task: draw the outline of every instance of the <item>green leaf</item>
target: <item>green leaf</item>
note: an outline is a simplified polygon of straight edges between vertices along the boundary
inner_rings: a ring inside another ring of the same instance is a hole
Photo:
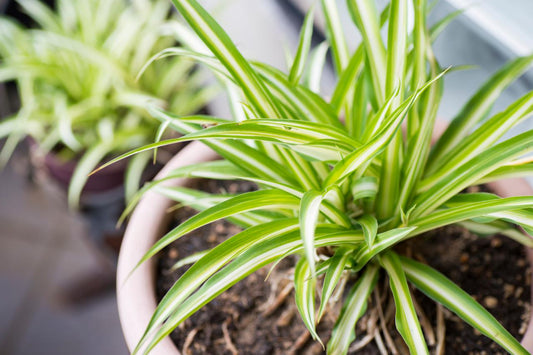
[[[17,0],[17,2],[28,15],[43,28],[52,31],[57,32],[61,32],[61,26],[58,20],[58,16],[53,12],[51,8],[47,6],[43,3],[39,1],[33,0]]]
[[[429,352],[414,307],[404,271],[403,266],[398,256],[391,252],[380,257],[381,264],[388,274],[391,288],[396,306],[396,327],[409,348],[411,354],[429,354]]]
[[[337,6],[335,0],[321,0],[321,4],[325,18],[328,41],[331,45],[334,62],[337,73],[341,73],[347,64],[348,60],[348,50],[339,15]]]
[[[397,101],[400,90],[398,89],[392,94],[375,114],[369,116],[363,131],[364,132],[363,136],[362,141],[366,143],[376,135],[383,126],[390,114],[391,109],[393,104]]]
[[[0,138],[4,138],[6,136],[10,135],[11,133],[16,131],[19,125],[19,123],[16,116],[14,117],[4,118],[0,123]]]
[[[128,203],[133,199],[136,193],[139,189],[143,173],[150,159],[150,154],[145,153],[143,154],[139,154],[133,157],[128,164],[124,180],[124,187],[125,191],[126,201]]]
[[[510,83],[521,75],[524,71],[528,69],[533,61],[533,55],[518,58],[509,63],[490,78],[468,102],[464,106],[460,112],[453,120],[450,125],[434,146],[430,155],[427,173],[431,174],[434,170],[440,166],[441,159],[464,138],[468,136],[471,130],[488,112],[496,100]]]
[[[367,306],[367,301],[377,282],[379,268],[375,265],[369,265],[359,279],[356,284],[352,287],[334,327],[331,338],[328,343],[327,349],[329,354],[334,355],[346,355],[350,344],[355,338],[355,326],[360,317],[365,313]]]
[[[414,261],[408,258],[400,257],[401,265],[408,279],[419,289],[429,297],[445,306],[469,324],[494,341],[499,344],[511,354],[529,354],[514,337],[501,326],[496,319],[468,294],[443,275],[426,265]]]
[[[395,133],[398,129],[405,115],[421,93],[436,81],[439,80],[446,71],[444,71],[427,83],[421,89],[414,93],[395,110],[384,124],[382,129],[366,144],[352,153],[336,164],[334,168],[324,182],[324,186],[328,186],[340,182],[363,164],[368,162],[383,150],[390,141]]]
[[[486,223],[482,223],[471,221],[464,221],[457,224],[478,235],[487,236],[492,236],[498,234],[500,234],[512,239],[521,244],[532,249],[533,245],[533,239],[531,235],[527,235],[521,232],[514,226],[510,224],[503,221],[495,221]]]
[[[366,242],[369,248],[371,249],[374,243],[375,239],[377,235],[378,227],[378,222],[374,215],[366,214],[359,218],[354,222],[358,223],[362,227]]]
[[[330,101],[332,106],[336,109],[337,114],[339,114],[341,110],[343,105],[347,99],[349,95],[350,90],[357,76],[360,72],[362,68],[364,61],[364,53],[363,48],[361,45],[352,56],[346,68],[341,72]]]
[[[413,54],[414,58],[413,63],[413,72],[411,82],[411,89],[415,90],[421,87],[427,79],[426,68],[426,56],[428,43],[427,38],[426,18],[427,6],[427,0],[413,0],[415,18],[413,32]],[[411,120],[409,120],[412,126]]]
[[[485,122],[477,129],[459,143],[444,157],[442,157],[441,167],[421,183],[421,189],[426,190],[441,180],[446,178],[458,166],[464,164],[484,151],[489,148],[500,139],[503,135],[530,115],[533,111],[533,93],[528,93],[511,105],[504,111],[494,116]]]
[[[204,251],[197,252],[181,259],[177,262],[169,269],[168,270],[169,273],[173,272],[179,269],[184,266],[188,265],[193,264],[205,256],[211,250],[202,250]]]
[[[293,119],[306,120],[320,123],[324,123],[337,128],[344,129],[344,127],[340,122],[335,112],[321,96],[302,86],[292,86],[284,73],[273,67],[263,63],[254,62],[254,66],[269,89],[277,94],[277,98],[285,103],[296,113],[289,118]]]
[[[269,120],[251,120],[238,123],[231,123],[223,124],[202,130],[190,133],[180,138],[170,139],[159,142],[146,145],[143,147],[135,149],[112,160],[101,166],[99,170],[128,157],[136,154],[156,148],[183,142],[194,140],[209,140],[211,143],[213,138],[251,139],[261,141],[271,142],[283,145],[304,144],[312,144],[315,142],[319,142],[324,139],[330,141],[329,133],[334,135],[333,141],[337,142],[337,148],[351,149],[348,142],[355,143],[344,135],[330,131],[316,123],[284,120],[282,124],[275,125]],[[224,146],[225,150],[223,156],[227,157],[229,149],[233,148],[233,154],[237,155],[239,153],[235,149],[236,144],[232,144]],[[241,154],[239,155],[244,158],[249,158],[247,155],[252,155],[249,148],[246,155]],[[220,144],[214,149],[219,150]],[[239,146],[243,147],[242,141]],[[337,153],[336,148],[333,152]],[[341,139],[345,141],[337,140]]]
[[[447,15],[434,24],[430,30],[430,37],[432,42],[434,42],[443,30],[455,19],[466,11],[466,9],[459,9],[457,10],[452,12]],[[415,22],[415,27],[416,25],[416,20]]]
[[[363,36],[363,41],[365,48],[365,52],[368,58],[374,91],[377,100],[380,104],[384,102],[386,73],[386,55],[385,48],[381,39],[379,21],[374,1],[370,0],[347,0],[348,8],[355,23]]]
[[[68,194],[68,203],[71,208],[78,208],[80,196],[90,174],[95,168],[111,150],[113,146],[111,142],[100,142],[87,151],[76,166],[69,185]]]
[[[204,143],[210,147],[222,156],[248,172],[260,177],[276,179],[282,182],[293,186],[297,185],[293,178],[287,173],[287,169],[277,162],[266,155],[240,141],[207,141]],[[196,132],[199,128],[194,128],[188,123],[180,122],[176,116],[166,111],[156,110],[153,106],[151,111],[155,117],[163,121],[167,120],[171,120],[170,127],[184,133],[189,133]],[[123,158],[119,157],[107,163],[104,166],[111,164]],[[139,151],[134,150],[129,155],[135,154]],[[140,151],[152,149],[143,147]],[[185,129],[182,132],[181,128]]]
[[[172,0],[172,2],[179,12],[211,51],[229,71],[255,109],[264,117],[274,118],[278,116],[277,110],[270,96],[262,83],[258,78],[254,70],[238,50],[230,38],[218,23],[200,6],[196,0]]]
[[[443,87],[442,82],[431,87],[425,96],[423,101],[417,103],[408,116],[408,142],[407,153],[403,165],[403,178],[401,182],[401,191],[399,199],[399,209],[406,210],[415,193],[416,187],[423,174],[429,153],[434,130],[434,126],[442,93]],[[440,68],[429,45],[420,50],[425,50],[424,55],[428,57],[430,64],[430,75],[434,77]],[[425,64],[420,63],[423,67],[425,72]],[[413,84],[420,85],[418,81]],[[416,127],[409,126],[410,124],[416,126]],[[414,134],[413,130],[417,131]]]
[[[302,27],[297,51],[289,74],[289,80],[292,85],[297,85],[299,82],[305,66],[305,60],[310,50],[313,31],[314,9],[312,8],[307,14],[304,20]]]
[[[146,184],[130,199],[121,219],[131,213],[136,205],[144,194],[151,189],[157,188],[161,184],[170,180],[187,177],[196,178],[201,178],[219,180],[241,180],[250,181],[258,184],[267,186],[284,191],[298,198],[303,197],[303,193],[300,189],[295,189],[288,185],[278,182],[256,177],[236,167],[232,162],[221,160],[186,166],[173,170],[164,178],[156,180]]]
[[[67,107],[66,98],[62,96],[58,95],[54,103],[54,113],[58,119],[58,123],[59,133],[61,137],[62,142],[74,152],[76,152],[82,149],[82,146],[78,140],[75,136],[72,130],[72,118],[69,114]]]
[[[319,214],[322,210],[327,217],[339,225],[348,228],[352,225],[347,217],[327,200],[329,196],[338,194],[338,189],[332,188],[323,192],[312,190],[305,192],[301,198],[299,215],[301,235],[305,252],[305,256],[307,260],[313,277],[316,277],[315,258],[316,255],[314,247],[315,228],[319,220]],[[320,207],[324,204],[324,208]]]
[[[300,204],[300,211],[299,215],[301,235],[304,247],[306,259],[313,278],[316,278],[315,258],[316,254],[314,247],[315,230],[318,220],[320,210],[320,206],[324,197],[322,193],[318,191],[310,190],[305,193],[302,198]]]
[[[296,265],[294,273],[295,297],[295,302],[299,312],[305,325],[311,334],[312,338],[322,343],[316,331],[315,312],[315,299],[316,277],[314,277],[307,258],[301,258]]]
[[[260,209],[291,208],[295,208],[298,204],[298,200],[289,194],[275,190],[261,190],[242,194],[229,199],[203,211],[192,217],[169,232],[153,245],[147,253],[142,257],[137,266],[141,264],[156,254],[165,247],[182,236],[202,226],[217,220],[248,211]]]
[[[353,269],[357,271],[361,269],[374,257],[378,255],[387,249],[410,237],[417,232],[417,227],[401,227],[382,232],[377,235],[372,247],[369,247],[366,243],[360,247],[354,258],[356,264]]]
[[[159,142],[161,139],[164,133],[168,127],[170,123],[168,120],[164,122],[158,127],[154,141],[155,142]],[[153,164],[155,164],[157,160],[157,148],[155,148],[153,152]]]
[[[213,194],[199,192],[193,189],[178,187],[156,186],[153,190],[171,200],[181,203],[176,207],[187,206],[199,211],[203,211],[213,207],[235,196],[236,195],[211,195]],[[264,215],[265,211],[257,211],[253,210],[233,215],[226,218],[230,222],[243,227],[247,227],[271,221],[273,216],[280,217],[280,214],[273,213],[272,217]]]
[[[413,212],[413,217],[424,216],[437,208],[447,200],[465,188],[489,173],[518,157],[533,151],[533,131],[528,131],[498,144],[480,154],[463,165],[456,167],[454,171],[446,180],[442,180],[426,191],[417,197],[414,203],[417,206]]]
[[[307,75],[306,76],[305,85],[312,91],[318,94],[320,93],[320,83],[322,75],[326,61],[326,57],[329,47],[326,41],[319,45],[311,52]]]
[[[492,217],[516,224],[522,227],[530,236],[533,235],[533,210],[529,209],[525,210],[514,211],[505,211],[492,213],[487,216]]]
[[[402,87],[405,74],[405,70],[407,38],[407,10],[408,0],[391,1],[389,17],[389,23],[387,47],[386,56],[387,60],[386,69],[386,79],[385,94],[389,97],[399,86],[401,89],[397,102],[401,101],[403,95],[403,91]],[[420,83],[423,85],[424,81]],[[393,109],[396,108],[394,104]]]
[[[410,223],[418,227],[409,237],[434,229],[447,225],[456,223],[475,218],[487,216],[494,213],[516,210],[533,207],[533,196],[520,196],[507,198],[495,199],[484,201],[466,202],[451,208],[436,211],[424,217],[412,218]]]
[[[375,198],[378,189],[377,178],[370,176],[366,176],[357,179],[352,183],[351,190],[353,200],[356,201],[363,198]]]
[[[486,175],[472,185],[478,185],[500,180],[504,179],[517,178],[527,177],[533,175],[533,162],[529,161],[532,159],[526,159],[522,160],[519,160],[508,163]]]
[[[341,247],[336,250],[334,255],[329,259],[325,277],[324,278],[321,297],[320,307],[319,307],[317,319],[320,320],[324,314],[330,298],[349,262],[349,257],[354,250],[350,248]],[[319,273],[319,268],[317,268],[317,276]]]

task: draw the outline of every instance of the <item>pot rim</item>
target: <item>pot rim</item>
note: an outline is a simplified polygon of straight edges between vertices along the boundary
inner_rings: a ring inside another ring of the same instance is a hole
[[[127,346],[132,352],[141,337],[157,305],[157,301],[154,288],[145,285],[155,285],[155,259],[151,258],[141,265],[130,275],[136,264],[154,243],[163,235],[172,215],[166,211],[172,204],[171,200],[153,191],[147,191],[142,198],[132,214],[125,232],[119,255],[117,270],[117,301],[120,321]],[[219,157],[215,152],[200,142],[193,142],[185,147],[169,161],[157,175],[155,179],[163,178],[176,168],[207,161],[215,160]],[[150,353],[155,355],[181,354],[169,337],[165,337]],[[163,185],[168,186],[185,186],[193,179],[185,178],[164,181]]]
[[[117,299],[120,320],[123,332],[128,348],[132,351],[141,337],[157,305],[155,288],[145,286],[155,284],[156,274],[155,259],[151,258],[140,266],[130,275],[136,264],[148,250],[166,231],[165,229],[172,216],[166,210],[171,206],[172,201],[153,191],[148,191],[143,197],[135,209],[129,221],[119,255],[117,271]],[[193,142],[180,151],[176,156],[172,158],[158,174],[155,179],[160,179],[176,168],[202,162],[215,160],[219,157],[215,152],[200,142]],[[533,195],[533,188],[523,179],[509,179],[490,183],[489,186],[498,194],[504,197],[508,196]],[[151,352],[152,355],[158,355],[181,354],[169,337],[165,337]],[[529,351],[533,353],[533,316],[530,316],[528,327],[522,339],[522,343]],[[164,181],[165,186],[185,186],[193,179],[185,178]],[[533,249],[527,249],[530,268],[533,268]],[[532,284],[532,300],[533,298],[533,282]]]

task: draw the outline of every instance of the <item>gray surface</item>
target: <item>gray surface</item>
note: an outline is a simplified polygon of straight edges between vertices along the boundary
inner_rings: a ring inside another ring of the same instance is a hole
[[[54,191],[33,186],[24,179],[24,174],[14,172],[12,166],[17,164],[17,159],[0,174],[0,262],[0,355],[66,354],[127,354],[119,323],[115,298],[112,289],[90,302],[79,306],[69,306],[62,302],[62,292],[68,284],[101,269],[101,260],[86,241],[86,228],[78,216],[67,212],[63,196]]]

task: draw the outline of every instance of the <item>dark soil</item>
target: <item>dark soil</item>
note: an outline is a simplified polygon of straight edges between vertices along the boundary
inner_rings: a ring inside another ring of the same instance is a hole
[[[290,280],[294,260],[289,258],[274,269],[266,283],[265,278],[270,269],[265,267],[237,284],[204,307],[177,328],[170,336],[183,355],[194,354],[251,354],[256,355],[277,354],[323,354],[322,346],[311,340],[297,312]],[[524,248],[514,241],[498,236],[487,238],[478,237],[461,228],[452,227],[434,231],[424,237],[415,238],[400,247],[403,252],[434,267],[451,279],[480,302],[519,340],[524,333],[529,319],[531,277]],[[199,251],[211,248],[238,232],[239,228],[225,221],[219,221],[194,232],[180,239],[164,250],[160,259],[157,286],[158,297],[162,297],[188,267],[183,267],[172,273],[168,271],[178,260]],[[405,346],[394,328],[394,308],[386,280],[382,277],[380,291],[374,293],[369,303],[368,311],[359,322],[356,330],[357,338],[349,354],[380,354],[378,344],[387,349],[386,335],[381,329],[378,339],[369,340],[366,346],[355,350],[356,344],[370,338],[367,332],[376,333],[380,323],[379,313],[375,305],[379,292],[382,316],[386,322],[391,341],[401,355],[407,352]],[[500,347],[463,322],[445,309],[443,314],[446,332],[445,354],[506,354]],[[203,181],[200,188],[212,192],[242,192],[254,190],[253,184],[244,183]],[[415,297],[430,328],[436,333],[437,305],[418,291],[414,291]],[[327,343],[339,306],[328,313],[318,326],[319,335]],[[182,221],[196,213],[188,208],[181,208],[176,213],[177,220]],[[426,332],[428,343],[434,350],[438,338],[433,342]]]

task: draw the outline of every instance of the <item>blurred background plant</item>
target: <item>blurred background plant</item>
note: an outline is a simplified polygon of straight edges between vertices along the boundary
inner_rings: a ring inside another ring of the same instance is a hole
[[[193,113],[203,108],[213,92],[213,86],[205,86],[205,77],[189,60],[179,57],[166,58],[147,69],[141,77],[137,78],[140,69],[150,57],[164,48],[176,44],[172,34],[177,18],[171,10],[169,1],[128,0],[58,0],[53,9],[38,0],[18,0],[18,4],[34,23],[32,28],[25,27],[12,18],[0,17],[0,81],[15,81],[20,99],[20,111],[0,123],[0,137],[8,137],[0,155],[0,164],[5,165],[19,142],[27,136],[36,144],[41,155],[52,152],[62,161],[79,161],[72,177],[69,189],[69,204],[76,207],[88,174],[105,156],[122,152],[154,140],[158,122],[150,117],[143,107],[146,100],[152,100],[159,105],[179,114]],[[150,158],[149,154],[130,160],[125,187],[127,196],[133,193],[138,186],[144,168]]]

